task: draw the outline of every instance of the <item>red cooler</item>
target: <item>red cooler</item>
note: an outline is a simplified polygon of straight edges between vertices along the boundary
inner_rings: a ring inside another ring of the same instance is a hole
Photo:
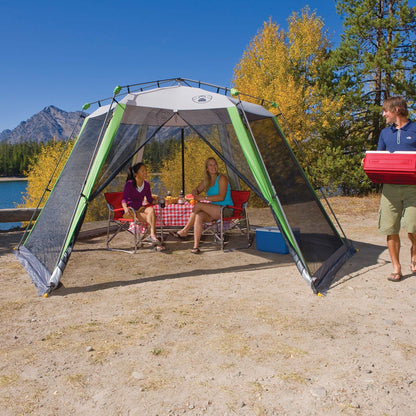
[[[365,156],[363,169],[369,178],[373,183],[383,183],[394,184],[415,185],[416,183],[416,152],[406,151],[391,153],[387,151],[368,151]]]

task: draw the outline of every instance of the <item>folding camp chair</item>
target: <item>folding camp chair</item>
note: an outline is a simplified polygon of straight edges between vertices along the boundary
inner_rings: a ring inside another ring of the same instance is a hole
[[[204,224],[203,236],[209,234],[214,235],[215,241],[220,243],[222,251],[224,248],[225,240],[226,234],[227,234],[236,229],[247,236],[247,246],[240,248],[248,248],[251,246],[252,242],[250,238],[250,229],[249,222],[246,210],[246,206],[250,195],[250,191],[243,191],[231,190],[231,197],[233,201],[233,206],[221,206],[221,218],[208,223]],[[224,218],[224,208],[229,208],[233,210],[233,215]]]
[[[150,242],[144,241],[149,233],[149,225],[146,223],[138,221],[134,214],[134,218],[127,219],[123,217],[124,211],[122,204],[123,192],[110,192],[104,194],[108,207],[109,211],[107,233],[107,242],[106,240],[107,249],[113,251],[121,251],[129,253],[133,253],[131,251],[120,249],[110,248],[110,243],[119,232],[126,231],[134,236],[134,253],[136,253],[137,247],[140,247],[144,244],[154,245]],[[118,225],[112,235],[111,227],[112,223]]]

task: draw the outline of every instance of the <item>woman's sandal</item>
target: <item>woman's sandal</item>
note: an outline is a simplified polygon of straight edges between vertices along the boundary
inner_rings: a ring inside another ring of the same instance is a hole
[[[179,235],[179,233],[175,231],[171,232],[168,233],[175,238],[182,240],[184,240],[188,237],[187,236],[183,236]]]
[[[160,243],[159,239],[156,237],[149,236],[146,240],[148,242],[150,242],[156,244]]]
[[[393,282],[400,282],[402,279],[403,275],[401,273],[393,272],[392,272],[390,276],[386,279]]]
[[[192,254],[200,254],[201,252],[199,248],[193,248],[191,251]]]

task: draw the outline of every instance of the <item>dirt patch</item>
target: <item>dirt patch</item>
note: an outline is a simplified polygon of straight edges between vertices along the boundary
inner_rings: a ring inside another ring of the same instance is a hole
[[[203,255],[190,254],[191,242],[168,241],[169,253],[159,253],[143,247],[136,255],[106,251],[104,237],[100,236],[78,242],[62,280],[64,286],[47,299],[38,297],[34,285],[10,251],[20,238],[19,232],[0,234],[0,271],[3,287],[0,295],[1,337],[0,405],[3,415],[228,415],[410,415],[416,412],[416,370],[415,313],[416,279],[409,274],[398,284],[385,280],[391,269],[383,235],[377,233],[378,200],[369,198],[331,198],[331,203],[343,229],[359,251],[341,270],[335,283],[325,296],[316,296],[300,276],[290,256],[261,252],[254,249],[221,252],[208,241],[203,244]],[[268,225],[267,210],[254,210],[249,213],[253,224]],[[402,267],[409,268],[409,243],[403,234]]]

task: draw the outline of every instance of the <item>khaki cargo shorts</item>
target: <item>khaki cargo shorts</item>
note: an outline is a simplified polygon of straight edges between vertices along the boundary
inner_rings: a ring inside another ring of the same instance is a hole
[[[397,234],[400,232],[401,220],[404,229],[409,233],[416,233],[416,185],[408,185],[384,184],[381,198],[379,214],[379,233],[385,235]]]

